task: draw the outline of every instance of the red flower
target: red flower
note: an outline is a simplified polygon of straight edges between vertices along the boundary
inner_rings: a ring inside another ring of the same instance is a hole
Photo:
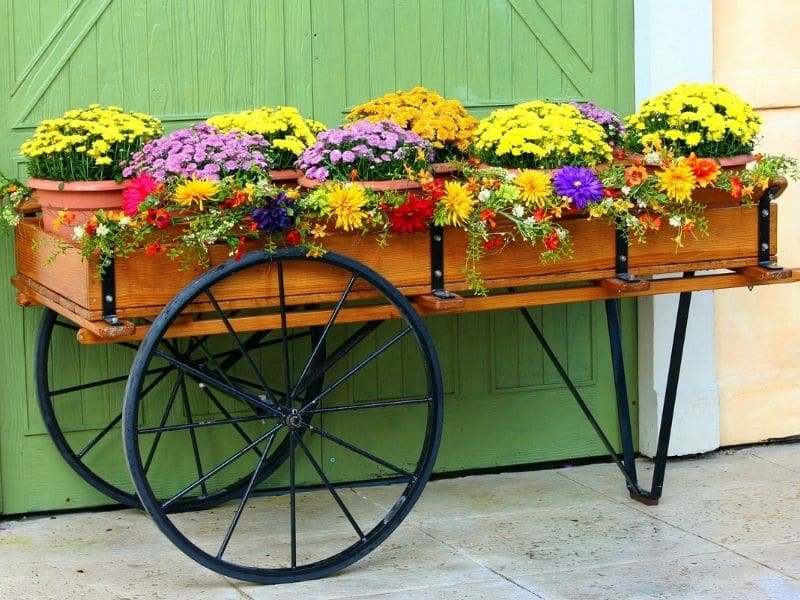
[[[743,192],[744,187],[742,181],[737,177],[732,177],[731,180],[731,195],[733,199],[738,200],[742,198]]]
[[[153,225],[159,229],[163,229],[169,226],[171,221],[171,217],[167,211],[163,209],[153,209],[148,209],[146,219],[148,224]]]
[[[148,196],[152,194],[158,190],[160,186],[150,174],[146,173],[142,173],[131,179],[128,185],[123,192],[123,211],[128,217],[137,214],[139,205],[146,200]]]
[[[220,205],[222,208],[229,209],[235,208],[248,201],[250,196],[246,191],[242,190],[236,190],[231,197],[226,198]]]
[[[552,231],[544,240],[545,247],[549,250],[553,250],[557,249],[560,245],[560,238],[557,231]]]
[[[302,238],[298,230],[293,229],[284,233],[284,240],[287,244],[291,246],[295,246],[301,243]]]
[[[394,208],[388,207],[386,209],[390,224],[390,231],[398,234],[411,233],[425,230],[433,214],[434,207],[434,203],[432,199],[421,196],[411,192],[404,203]]]
[[[481,213],[480,217],[482,221],[484,221],[488,225],[490,229],[494,229],[496,227],[496,223],[495,219],[496,215],[495,211],[490,209],[484,209]]]
[[[158,241],[156,241],[147,246],[145,250],[147,256],[153,256],[164,252],[164,250]]]
[[[234,256],[235,260],[237,261],[241,260],[242,256],[244,252],[244,247],[245,237],[240,237],[239,242],[235,251]]]
[[[357,181],[359,178],[359,173],[357,169],[352,169],[349,176],[350,181]]]
[[[434,202],[439,200],[443,196],[445,191],[444,186],[444,181],[441,179],[435,179],[425,183],[422,187],[425,192]]]
[[[84,230],[85,234],[90,235],[94,235],[96,232],[98,223],[95,217],[92,217],[84,226]]]
[[[483,247],[486,251],[490,251],[502,248],[504,244],[503,235],[493,235],[483,242]]]
[[[603,195],[608,198],[620,198],[622,195],[621,191],[617,189],[613,188],[604,188],[603,191]]]

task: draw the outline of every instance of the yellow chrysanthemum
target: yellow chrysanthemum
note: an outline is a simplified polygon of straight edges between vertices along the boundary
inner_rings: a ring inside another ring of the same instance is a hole
[[[467,221],[474,208],[475,200],[470,194],[465,185],[455,181],[447,181],[445,184],[445,192],[440,201],[441,205],[444,209],[445,213],[445,223],[455,226],[459,226]]]
[[[696,178],[692,169],[688,164],[682,162],[666,168],[657,174],[659,181],[659,188],[666,193],[669,198],[675,201],[680,202],[688,200],[696,186]]]
[[[335,226],[345,231],[360,228],[366,216],[366,212],[362,209],[369,201],[364,188],[357,184],[347,183],[334,183],[328,188],[327,201],[331,213],[336,219]]]
[[[209,180],[192,178],[183,182],[176,187],[173,196],[174,201],[179,204],[189,207],[195,202],[198,206],[199,210],[203,211],[203,202],[211,200],[219,191],[219,186],[217,182]]]
[[[526,169],[521,171],[514,181],[514,183],[519,189],[521,199],[529,204],[534,204],[538,206],[544,206],[546,200],[552,193],[552,183],[550,177],[546,172]]]

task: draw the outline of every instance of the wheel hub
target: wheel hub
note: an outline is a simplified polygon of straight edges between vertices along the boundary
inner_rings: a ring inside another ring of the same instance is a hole
[[[291,429],[297,429],[301,427],[303,423],[302,416],[298,413],[296,409],[292,409],[291,413],[287,414],[284,420],[287,427]]]

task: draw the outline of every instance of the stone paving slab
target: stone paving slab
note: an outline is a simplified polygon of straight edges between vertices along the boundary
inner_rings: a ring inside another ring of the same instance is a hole
[[[659,506],[647,507],[632,501],[614,464],[600,464],[541,471],[485,475],[433,481],[404,523],[388,540],[356,564],[327,579],[277,586],[263,586],[231,580],[201,567],[173,546],[143,512],[130,509],[0,519],[0,599],[216,599],[227,600],[338,599],[485,599],[608,600],[641,599],[718,600],[800,599],[800,444],[780,444],[717,452],[698,458],[671,461],[667,471],[665,494]],[[395,497],[374,487],[347,491],[354,505],[381,506]],[[203,524],[203,512],[183,517]],[[320,530],[318,540],[325,545],[326,531]],[[266,523],[260,535],[271,534]]]

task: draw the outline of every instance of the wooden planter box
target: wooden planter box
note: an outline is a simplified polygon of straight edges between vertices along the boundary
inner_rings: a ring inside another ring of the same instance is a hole
[[[564,289],[526,292],[510,296],[494,291],[487,298],[472,297],[450,304],[424,300],[431,290],[429,234],[422,233],[391,237],[387,246],[379,248],[373,236],[337,233],[326,239],[326,249],[352,257],[379,272],[426,313],[441,309],[467,311],[617,297],[622,294],[645,295],[694,289],[712,289],[793,280],[795,276],[788,270],[769,272],[759,268],[758,206],[711,206],[705,213],[709,223],[709,236],[696,239],[685,235],[684,247],[677,249],[669,228],[650,235],[646,244],[630,243],[628,272],[638,277],[660,274],[728,268],[732,273],[694,279],[690,284],[681,279],[661,279],[632,287],[616,280],[616,237],[614,227],[602,221],[571,217],[566,225],[572,236],[574,256],[553,264],[541,264],[539,250],[522,241],[482,260],[479,269],[489,289],[557,283],[585,282],[582,286],[570,286]],[[12,281],[20,291],[20,304],[45,304],[101,336],[129,335],[104,323],[100,281],[96,258],[84,261],[78,248],[72,245],[53,259],[53,235],[42,230],[37,219],[27,219],[17,228],[16,253],[17,274]],[[203,272],[201,267],[186,268],[181,260],[172,260],[165,255],[147,256],[143,250],[116,262],[116,314],[121,320],[155,316],[176,293]],[[309,262],[287,266],[286,281],[288,302],[298,304],[338,299],[346,282],[346,276],[337,277]],[[245,280],[232,276],[216,294],[220,301],[243,307],[258,305],[278,294],[270,277],[258,278],[251,275]],[[453,293],[469,291],[462,272],[467,243],[466,234],[458,228],[446,228],[444,243],[445,288]],[[230,260],[227,246],[211,247],[211,266]],[[775,257],[777,209],[773,204],[770,225],[770,256]]]

